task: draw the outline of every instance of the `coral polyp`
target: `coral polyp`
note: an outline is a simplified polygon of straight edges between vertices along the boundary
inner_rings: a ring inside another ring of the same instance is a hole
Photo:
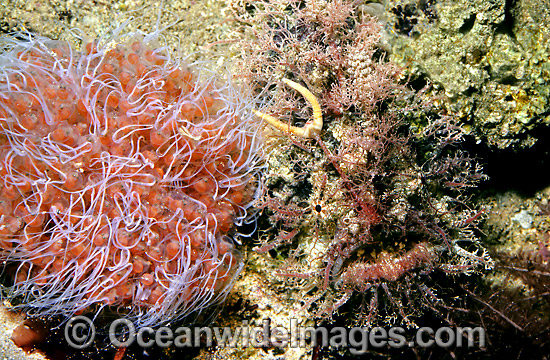
[[[159,42],[157,34],[129,34],[123,39],[112,39],[90,42],[77,52],[68,42],[51,40],[28,34],[18,34],[26,40],[3,39],[4,52],[0,56],[0,260],[5,264],[4,273],[11,283],[4,286],[3,294],[14,305],[38,316],[67,315],[113,306],[140,325],[154,325],[198,312],[224,299],[242,267],[242,260],[231,239],[235,226],[251,218],[250,208],[258,192],[262,155],[262,141],[248,102],[229,81],[221,82],[204,67],[187,65]]]

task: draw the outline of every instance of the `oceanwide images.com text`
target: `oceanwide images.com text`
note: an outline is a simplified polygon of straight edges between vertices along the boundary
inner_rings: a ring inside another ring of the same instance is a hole
[[[438,328],[422,327],[418,328],[413,335],[408,335],[404,328],[400,327],[385,328],[381,327],[368,328],[362,327],[321,327],[299,326],[297,319],[290,319],[290,327],[280,326],[272,326],[270,319],[264,319],[260,325],[252,325],[245,321],[239,327],[179,327],[175,329],[168,327],[142,327],[137,330],[132,322],[126,319],[118,319],[111,323],[108,330],[109,341],[116,347],[128,347],[136,342],[140,347],[147,348],[154,346],[165,347],[209,347],[214,346],[239,348],[254,347],[288,347],[301,348],[317,346],[326,347],[349,347],[351,354],[361,354],[372,348],[392,347],[397,348],[406,346],[413,347],[476,347],[481,348],[485,347],[486,335],[483,328],[457,327],[442,327]],[[91,345],[96,335],[95,327],[89,318],[82,316],[75,316],[65,326],[65,339],[72,348],[82,349]],[[406,337],[412,336],[411,340]]]

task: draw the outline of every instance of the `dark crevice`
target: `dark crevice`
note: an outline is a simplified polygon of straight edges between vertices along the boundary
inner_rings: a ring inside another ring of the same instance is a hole
[[[410,79],[407,84],[409,86],[417,92],[423,89],[429,84],[429,80],[427,76],[426,75],[421,73],[421,74]]]
[[[475,23],[476,19],[476,13],[472,14],[467,18],[459,29],[459,31],[463,34],[465,34],[469,32],[473,27]]]
[[[513,30],[515,25],[515,20],[512,11],[516,4],[516,0],[506,0],[505,5],[504,16],[504,20],[500,23],[496,29],[496,33],[505,34],[516,40],[515,35]]]
[[[497,80],[500,84],[513,86],[517,86],[521,85],[521,80],[512,75],[509,75],[502,78]]]
[[[513,191],[525,197],[532,197],[537,193],[550,185],[550,179],[547,174],[547,170],[550,166],[550,128],[543,127],[536,130],[538,141],[532,147],[525,149],[506,149],[502,150],[489,147],[483,144],[476,144],[472,141],[465,143],[464,148],[479,159],[484,166],[484,173],[489,176],[489,180],[482,182],[479,188],[482,191],[487,191],[491,193],[498,193],[502,192]]]

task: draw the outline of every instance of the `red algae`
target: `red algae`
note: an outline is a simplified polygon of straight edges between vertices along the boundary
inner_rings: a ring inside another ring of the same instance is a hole
[[[154,325],[199,312],[225,298],[242,266],[242,261],[229,236],[237,225],[250,218],[250,208],[257,195],[262,156],[262,143],[258,124],[252,117],[249,101],[228,82],[219,82],[207,70],[185,64],[164,47],[156,46],[149,36],[135,34],[115,45],[89,42],[80,53],[67,43],[29,35],[27,41],[3,38],[5,51],[0,57],[0,260],[6,264],[5,272],[12,278],[12,284],[4,286],[4,295],[35,316],[70,315],[113,305],[140,325]]]

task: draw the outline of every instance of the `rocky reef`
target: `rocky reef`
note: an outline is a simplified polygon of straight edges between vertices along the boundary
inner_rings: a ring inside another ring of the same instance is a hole
[[[165,26],[167,45],[201,61],[214,74],[230,69],[235,81],[255,92],[254,109],[282,123],[278,130],[263,124],[267,165],[262,177],[264,189],[253,206],[259,213],[255,226],[241,227],[235,236],[245,264],[217,317],[208,325],[235,328],[245,325],[290,328],[294,325],[333,328],[402,326],[408,340],[419,327],[482,327],[487,334],[487,342],[470,347],[383,347],[364,349],[370,356],[415,358],[424,357],[482,358],[503,354],[518,358],[546,358],[548,351],[550,272],[548,183],[540,173],[547,164],[548,62],[548,4],[542,1],[448,1],[426,0],[396,1],[269,1],[223,0],[202,2],[178,1],[164,4],[160,16],[157,8],[143,11],[144,2],[132,1],[92,3],[21,3],[1,9],[3,32],[28,29],[45,37],[67,39],[76,27],[96,38],[135,16],[126,26],[146,31]],[[100,339],[86,353],[88,357],[229,358],[315,359],[351,357],[353,348],[345,346],[279,346],[276,341],[254,346],[227,347],[214,343],[188,349],[168,347],[113,349]],[[65,344],[58,324],[45,322],[51,330],[33,345],[47,354],[53,344]],[[308,127],[314,120],[317,102],[322,112],[322,130],[307,138],[292,130]],[[25,323],[8,313],[12,326]],[[311,96],[296,87],[287,85],[289,80],[302,86]],[[238,233],[255,233],[250,239]],[[8,349],[10,340],[0,342]]]

